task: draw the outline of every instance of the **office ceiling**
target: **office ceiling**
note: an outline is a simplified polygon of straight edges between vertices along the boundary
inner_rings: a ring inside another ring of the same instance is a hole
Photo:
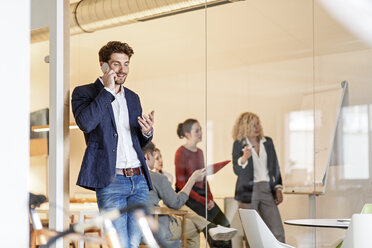
[[[141,61],[141,69],[145,68],[148,75],[142,75],[140,79],[155,76],[161,77],[194,72],[204,72],[207,65],[208,70],[215,70],[267,63],[313,57],[313,55],[320,55],[341,53],[371,48],[338,22],[315,0],[245,0],[209,8],[205,10],[198,10],[142,22],[134,23],[117,27],[94,32],[90,34],[83,34],[72,37],[72,41],[79,40],[79,49],[96,50],[109,39],[127,40],[129,44],[135,44],[135,60]]]
[[[75,1],[70,2],[69,10],[70,22],[70,35],[74,35],[82,33],[89,33],[104,29],[131,24],[132,23],[148,21],[159,18],[205,8],[206,6],[211,7],[243,0],[93,0]],[[33,43],[48,40],[48,35],[49,31],[47,27],[40,27],[39,16],[34,12],[31,19],[33,28],[31,32],[31,42]],[[45,12],[39,15],[49,15]],[[35,10],[38,4],[35,4]]]

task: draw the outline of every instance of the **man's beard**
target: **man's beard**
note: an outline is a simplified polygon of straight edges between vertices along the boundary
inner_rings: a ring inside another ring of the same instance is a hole
[[[115,81],[116,86],[117,85],[120,85],[124,84],[124,83],[126,79],[126,77],[124,80],[120,81]]]

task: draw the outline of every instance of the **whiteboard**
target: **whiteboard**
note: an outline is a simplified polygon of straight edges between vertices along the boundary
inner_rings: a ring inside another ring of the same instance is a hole
[[[325,89],[316,89],[310,94],[304,94],[302,99],[301,108],[303,112],[311,113],[313,123],[311,133],[312,131],[312,140],[303,141],[299,139],[291,142],[312,142],[311,146],[313,147],[313,161],[309,168],[295,169],[291,170],[289,174],[285,174],[284,180],[284,193],[295,194],[324,194],[326,188],[328,172],[334,150],[334,146],[337,133],[337,127],[340,121],[342,107],[348,103],[348,83],[343,81],[340,87]]]

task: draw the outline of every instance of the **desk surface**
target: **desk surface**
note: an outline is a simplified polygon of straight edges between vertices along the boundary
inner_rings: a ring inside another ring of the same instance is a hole
[[[350,223],[350,219],[298,219],[294,220],[288,220],[284,221],[285,224],[292,225],[300,226],[313,227],[335,228],[338,228],[347,229]]]
[[[97,214],[99,213],[97,203],[70,203],[69,205],[69,209],[70,213],[75,214],[79,214],[82,212],[88,214]],[[44,203],[38,208],[35,209],[40,213],[48,213],[49,211],[49,205],[48,203]],[[52,208],[63,209],[62,207],[51,206]]]
[[[185,215],[189,213],[187,212],[189,211],[180,209],[178,210],[172,209],[165,207],[152,207],[151,209],[151,213],[157,215],[167,215],[171,214],[180,215]]]

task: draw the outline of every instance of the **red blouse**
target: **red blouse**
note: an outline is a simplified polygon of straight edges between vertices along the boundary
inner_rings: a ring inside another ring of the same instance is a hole
[[[204,159],[202,150],[198,148],[196,152],[191,151],[182,146],[176,151],[175,158],[175,162],[176,172],[175,170],[176,178],[176,189],[182,189],[194,171],[198,169],[204,168]],[[192,189],[190,195],[191,198],[197,201],[205,206],[205,197],[200,195]],[[205,189],[205,180],[200,182],[196,182],[194,186],[201,189]],[[213,199],[208,182],[207,184],[207,192],[208,202]]]

